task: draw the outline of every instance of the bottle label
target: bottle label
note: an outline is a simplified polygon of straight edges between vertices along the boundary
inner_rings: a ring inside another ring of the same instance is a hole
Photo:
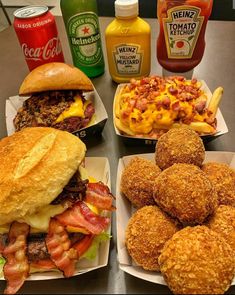
[[[167,11],[168,17],[162,19],[167,50],[168,58],[180,59],[191,58],[193,54],[204,19],[204,16],[200,16],[201,9],[197,7],[191,6],[177,6],[172,8]]]
[[[87,66],[98,64],[103,57],[101,42],[101,38],[99,30],[98,16],[92,12],[86,12],[84,13],[80,13],[73,16],[68,20],[68,34],[72,48],[73,54],[78,60],[81,65]]]
[[[121,44],[115,47],[115,51],[113,53],[113,57],[115,62],[117,73],[121,75],[140,75],[141,71],[141,67],[143,58],[143,53],[140,49],[140,46],[135,44]]]

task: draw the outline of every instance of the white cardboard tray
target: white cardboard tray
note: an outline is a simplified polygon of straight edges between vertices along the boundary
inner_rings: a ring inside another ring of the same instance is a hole
[[[116,190],[116,217],[117,239],[118,260],[120,269],[127,273],[144,280],[158,284],[166,285],[162,275],[159,272],[147,271],[138,266],[134,263],[129,255],[127,250],[125,246],[125,231],[129,220],[135,210],[132,206],[128,199],[120,193],[120,182],[122,173],[124,168],[128,163],[134,156],[139,156],[154,161],[154,154],[139,154],[135,155],[132,155],[121,158],[119,160],[117,175]],[[212,152],[206,152],[205,162],[214,161],[228,164],[235,170],[235,153],[231,152]],[[231,285],[235,285],[235,277],[234,279]]]
[[[111,187],[110,174],[110,168],[108,159],[104,157],[86,157],[85,160],[85,166],[88,172],[88,176],[93,176],[97,181],[101,181],[105,184],[110,188]],[[106,266],[108,262],[109,251],[110,241],[107,241],[100,244],[99,250],[96,259],[91,261],[84,258],[79,261],[76,266],[76,271],[74,276],[80,275],[84,273],[89,272],[96,269],[101,268]],[[64,278],[63,274],[58,271],[48,271],[50,272],[35,273],[31,274],[26,280],[44,280],[57,279]],[[111,231],[111,223],[108,230],[109,234]],[[0,280],[5,280],[1,276]]]
[[[137,139],[142,141],[146,141],[146,144],[149,144],[149,140],[153,142],[153,144],[158,140],[148,137],[142,137],[125,135],[121,133],[118,129],[115,124],[115,100],[118,95],[122,89],[128,83],[121,83],[123,84],[119,84],[116,90],[114,98],[113,107],[113,123],[115,131],[116,134],[121,137],[132,140]],[[221,112],[219,108],[218,107],[217,116],[216,114],[217,124],[217,131],[215,134],[211,135],[203,135],[200,137],[210,137],[214,138],[227,133],[228,132],[228,128]],[[208,99],[207,103],[208,103],[212,95],[212,94],[209,88],[204,80],[199,80],[202,84],[201,89],[205,91],[206,96],[207,94]]]

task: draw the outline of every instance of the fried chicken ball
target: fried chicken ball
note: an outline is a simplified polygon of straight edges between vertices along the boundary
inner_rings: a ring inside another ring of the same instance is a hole
[[[175,164],[163,171],[156,179],[154,185],[154,198],[159,207],[167,213],[178,220],[185,225],[202,224],[207,217],[214,212],[217,206],[217,195],[210,181],[199,167],[191,164]]]
[[[202,169],[207,175],[211,181],[213,185],[214,185],[218,195],[218,200],[219,204],[228,205],[235,207],[235,171],[226,164],[223,163],[209,162],[202,166]]]
[[[215,213],[209,220],[207,224],[208,227],[214,231],[215,231],[223,236],[229,245],[230,245],[234,252],[234,257],[235,255],[235,208],[231,206],[220,205],[217,209]]]
[[[169,288],[176,294],[222,294],[229,288],[235,273],[235,261],[233,252],[231,248],[227,243],[222,236],[204,226],[196,226],[194,227],[187,227],[179,231],[166,243],[158,260],[161,271]]]
[[[196,132],[188,128],[184,127],[174,128],[171,129],[160,137],[156,145],[155,156],[156,164],[163,170],[171,166],[176,163],[184,163],[193,164],[199,166],[201,166],[204,160],[205,156],[205,150],[203,142]]]
[[[158,258],[163,247],[166,241],[169,240],[178,229],[176,223],[156,206],[145,206],[135,212],[130,219],[126,231],[126,240],[125,240],[127,249],[130,255],[137,265],[142,266],[146,270],[159,271]]]
[[[153,184],[156,178],[157,178],[161,171],[159,167],[149,160],[139,157],[134,157],[128,164],[123,171],[121,178],[120,190],[131,202],[134,206],[138,208],[142,207],[146,205],[154,205],[155,203],[153,197]]]

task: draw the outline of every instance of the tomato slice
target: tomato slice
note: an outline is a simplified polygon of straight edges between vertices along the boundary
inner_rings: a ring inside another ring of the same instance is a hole
[[[42,259],[44,260],[40,260],[33,262],[30,263],[30,266],[35,268],[48,270],[53,269],[57,268],[56,267],[55,263],[50,259]]]
[[[73,249],[74,247],[77,251],[80,258],[88,249],[91,245],[94,237],[94,235],[86,235],[82,240],[74,244],[73,247]]]

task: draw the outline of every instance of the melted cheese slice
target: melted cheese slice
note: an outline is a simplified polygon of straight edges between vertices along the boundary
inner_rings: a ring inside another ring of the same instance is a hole
[[[57,118],[56,123],[58,123],[62,121],[67,118],[74,117],[79,117],[83,118],[85,117],[84,112],[88,104],[92,103],[88,100],[83,104],[82,98],[78,95],[77,94],[74,98],[75,102],[71,104],[71,105],[68,110],[66,110]]]
[[[39,210],[39,211],[33,214],[24,217],[16,221],[23,222],[24,222],[30,225],[31,229],[30,228],[31,233],[43,232],[47,232],[49,224],[50,218],[54,217],[56,215],[61,213],[67,209],[68,208],[61,206],[63,205],[47,205]],[[10,224],[5,224],[7,225],[1,225],[0,228],[0,234],[8,233],[9,232]]]

